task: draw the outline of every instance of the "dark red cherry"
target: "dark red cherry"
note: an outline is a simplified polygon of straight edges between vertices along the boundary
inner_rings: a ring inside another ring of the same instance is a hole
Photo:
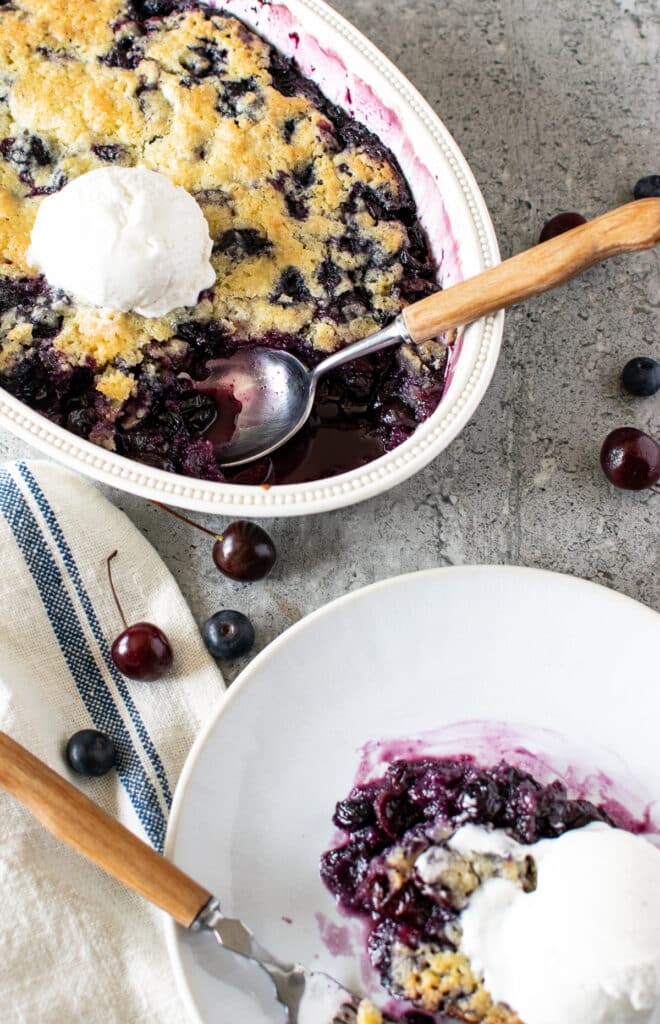
[[[633,490],[640,490],[652,487],[660,481],[660,445],[651,437],[634,427],[622,427],[614,430],[606,438],[601,449],[600,460],[603,471],[610,482],[619,488]]]
[[[129,626],[124,615],[112,578],[111,563],[117,554],[116,550],[107,558],[107,567],[109,582],[116,605],[125,628],[112,644],[111,651],[113,662],[120,671],[129,678],[144,681],[154,681],[162,677],[172,664],[173,658],[171,646],[167,637],[160,628],[149,622],[140,622]]]
[[[140,622],[125,629],[112,644],[111,652],[114,663],[123,674],[132,679],[147,681],[154,681],[162,677],[172,664],[173,658],[172,650],[166,635],[156,626],[147,622]]]
[[[255,523],[242,520],[233,522],[220,534],[196,522],[185,515],[159,502],[152,503],[182,521],[214,538],[215,542],[212,552],[215,565],[222,573],[235,580],[249,582],[257,581],[267,576],[274,566],[277,555],[275,545],[268,533]]]
[[[272,569],[276,560],[276,550],[273,541],[263,528],[252,522],[240,520],[229,525],[213,546],[213,559],[220,572],[235,580],[252,582],[264,578]]]
[[[542,229],[539,239],[539,243],[544,242],[578,226],[587,223],[584,216],[575,212],[565,212],[557,215],[546,222]]]

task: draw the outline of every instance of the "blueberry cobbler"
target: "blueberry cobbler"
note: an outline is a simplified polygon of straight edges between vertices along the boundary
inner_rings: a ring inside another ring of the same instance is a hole
[[[288,349],[311,366],[335,350],[384,326],[405,305],[437,289],[435,270],[412,197],[393,156],[375,136],[333,104],[283,56],[235,17],[187,0],[0,0],[0,386],[49,419],[101,446],[147,464],[194,477],[259,484],[320,478],[361,465],[402,443],[438,405],[442,391],[446,348],[437,342],[404,346],[348,365],[323,381],[310,426],[279,454],[228,476],[219,469],[212,436],[218,412],[213,396],[192,386],[207,377],[207,362],[253,344]],[[29,250],[39,208],[78,178],[101,169],[139,168],[161,174],[196,200],[208,225],[211,280],[191,301],[158,315],[83,301],[54,282]]]
[[[474,1024],[546,1023],[655,1021],[654,1012],[660,1010],[660,988],[651,990],[628,1017],[627,988],[639,990],[639,982],[613,981],[606,998],[614,997],[619,983],[624,994],[613,1006],[591,995],[588,959],[612,923],[597,920],[599,909],[581,910],[581,897],[593,883],[597,905],[606,891],[613,906],[602,909],[621,922],[633,909],[637,930],[654,930],[629,957],[606,935],[613,976],[627,959],[647,978],[645,957],[654,965],[660,987],[660,925],[650,904],[650,892],[660,906],[660,851],[638,836],[614,827],[605,810],[584,799],[571,799],[559,780],[544,786],[527,773],[506,762],[484,768],[468,757],[394,761],[381,779],[356,786],[336,807],[333,821],[344,837],[321,858],[321,877],[345,913],[360,915],[368,924],[368,954],[390,996],[414,1005],[402,1019],[419,1024],[444,1015]],[[542,948],[556,924],[536,908],[542,898],[556,909],[567,970],[579,979],[577,1003],[562,980],[558,957]],[[633,888],[623,894],[623,911],[607,873],[612,865],[623,865],[616,884],[622,886],[628,877],[638,879],[642,896]],[[534,962],[524,963],[525,955],[542,961],[538,969],[554,971],[545,995],[540,990]],[[571,935],[581,936],[583,927],[593,930],[585,956],[571,949]],[[379,1024],[381,1014],[365,1001],[359,1019]],[[515,905],[515,914],[494,937],[489,934]],[[500,992],[515,992],[515,999],[503,1000]],[[651,1015],[636,1014],[644,1005]],[[499,990],[490,992],[486,980]]]

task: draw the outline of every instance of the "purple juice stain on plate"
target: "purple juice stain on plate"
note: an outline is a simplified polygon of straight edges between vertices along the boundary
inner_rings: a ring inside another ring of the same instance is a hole
[[[398,985],[394,965],[402,949],[444,948],[462,906],[447,895],[445,902],[432,898],[424,883],[405,866],[466,824],[505,830],[514,840],[529,845],[599,821],[642,836],[660,835],[660,823],[653,813],[654,804],[646,800],[611,753],[576,750],[567,739],[549,730],[491,722],[464,722],[411,737],[389,737],[364,743],[353,788],[336,806],[333,821],[338,830],[321,860],[321,878],[337,901],[338,911],[364,930],[370,965],[394,999],[385,1009],[398,1021],[445,1022],[447,1017],[411,1008]],[[326,918],[320,933],[332,953]],[[365,979],[364,990],[372,993],[376,988]],[[451,1010],[451,1001],[438,1007]]]
[[[321,939],[327,949],[333,957],[342,956],[353,956],[355,952],[349,927],[341,926],[336,924],[330,920],[321,912],[317,912],[315,915]]]

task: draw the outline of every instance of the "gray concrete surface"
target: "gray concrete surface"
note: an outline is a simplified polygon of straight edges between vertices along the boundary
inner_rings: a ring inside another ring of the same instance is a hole
[[[212,565],[209,540],[147,504],[115,491],[110,494],[154,543],[177,578],[199,621],[222,606],[243,609],[254,619],[260,649],[299,617],[346,592],[394,574],[430,567],[474,563],[515,563],[567,572],[597,581],[656,607],[660,605],[658,558],[660,496],[616,492],[603,478],[598,465],[599,444],[610,429],[628,423],[660,436],[660,396],[644,401],[623,396],[617,383],[621,366],[634,354],[658,355],[658,252],[617,258],[554,292],[508,314],[503,353],[488,395],[462,435],[424,472],[386,495],[363,505],[319,517],[273,521],[270,528],[281,554],[276,571],[265,583],[246,587],[224,580]],[[561,210],[576,209],[591,217],[629,199],[639,176],[660,170],[658,145],[658,9],[654,0],[394,0],[335,0],[335,6],[361,29],[409,76],[447,124],[465,153],[485,194],[505,257],[534,243],[544,219]],[[0,455],[4,458],[34,454],[25,446],[2,433]],[[227,680],[234,678],[241,665],[225,666]]]

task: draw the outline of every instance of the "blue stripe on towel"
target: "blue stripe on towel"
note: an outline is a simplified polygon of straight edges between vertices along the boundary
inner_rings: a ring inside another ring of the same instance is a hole
[[[46,496],[26,464],[19,461],[17,467],[47,524],[59,550],[107,669],[110,674],[125,705],[149,761],[160,784],[165,804],[168,810],[171,806],[172,796],[166,773],[158,752],[133,701],[124,678],[115,666],[111,656],[110,648],[84,584],[74,558],[56,516],[51,507]]]
[[[87,641],[60,571],[48,547],[31,510],[8,470],[0,469],[0,509],[12,531],[35,583],[66,663],[94,726],[112,736],[119,753],[118,774],[138,817],[154,847],[162,852],[165,837],[166,821],[156,791],[132,745],[128,730],[114,702]]]

